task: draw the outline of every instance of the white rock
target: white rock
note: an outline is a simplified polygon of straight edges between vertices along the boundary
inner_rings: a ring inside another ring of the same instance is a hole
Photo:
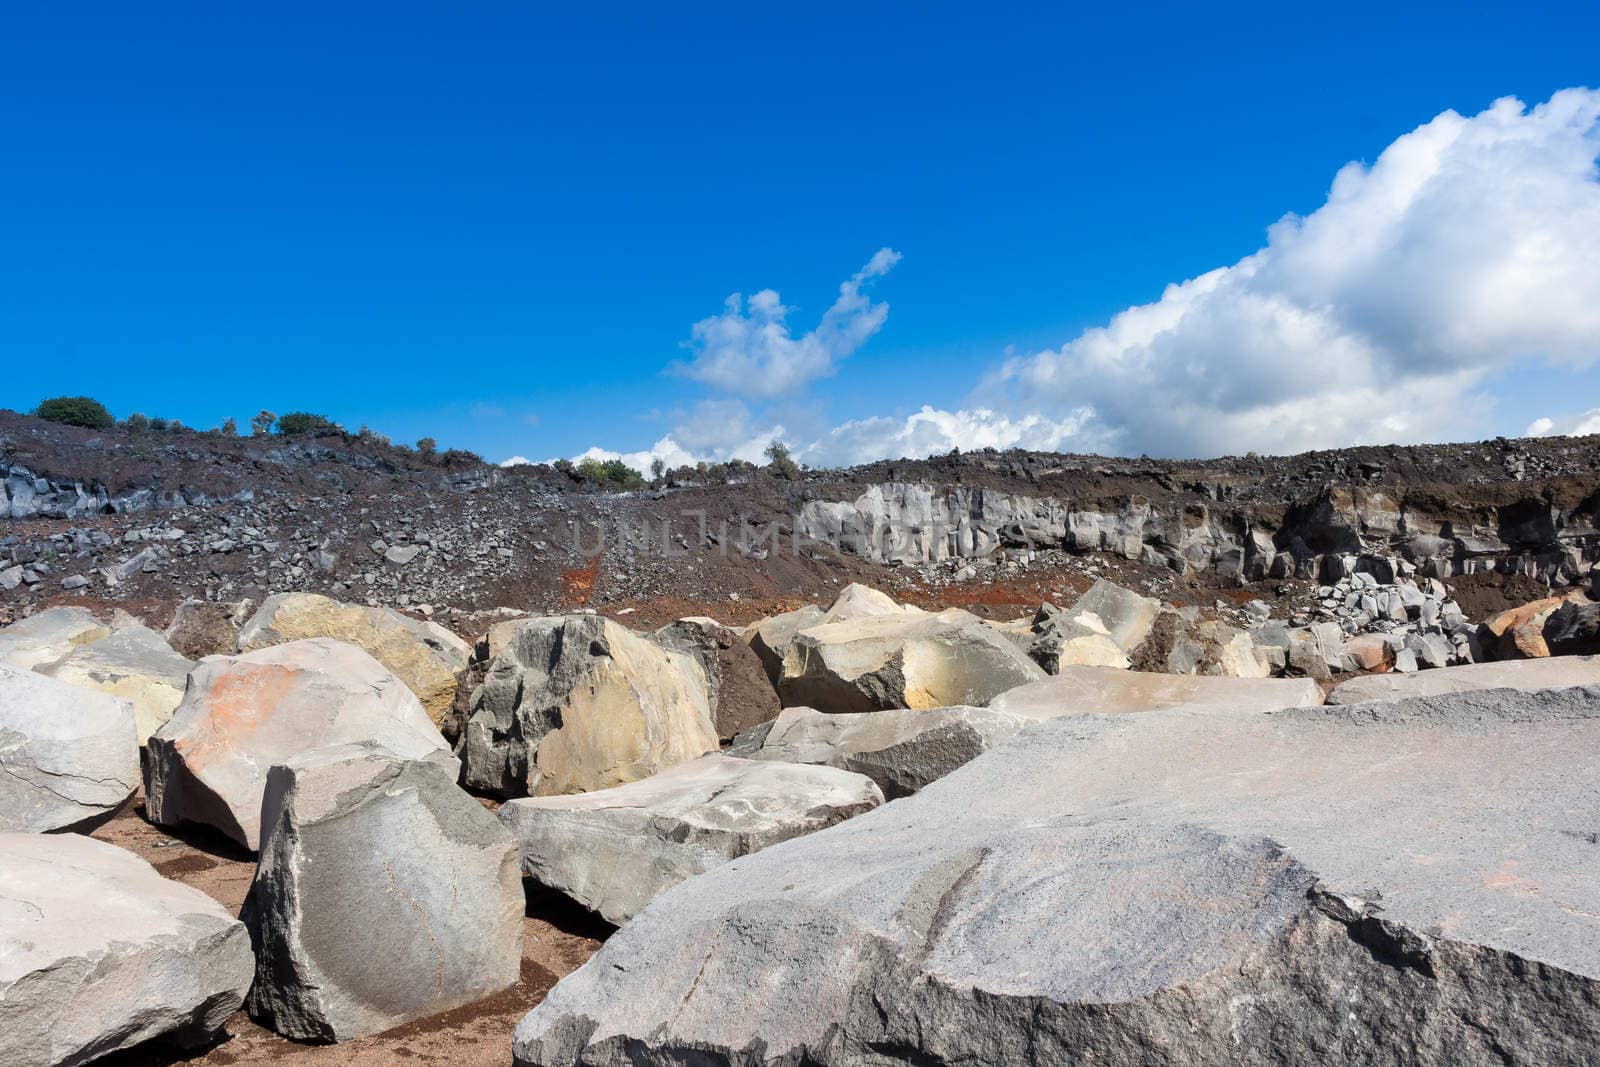
[[[109,816],[131,797],[139,782],[139,755],[132,708],[127,701],[99,693],[86,691],[26,670],[0,665],[0,830],[36,832],[87,828]]]

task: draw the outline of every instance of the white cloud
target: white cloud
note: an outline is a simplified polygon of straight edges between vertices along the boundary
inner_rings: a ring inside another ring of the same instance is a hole
[[[1525,436],[1581,436],[1595,434],[1600,434],[1600,407],[1579,414],[1564,416],[1557,418],[1544,417],[1534,420],[1525,430]]]
[[[883,247],[850,279],[840,285],[839,296],[822,317],[817,327],[797,338],[792,335],[786,318],[790,312],[774,289],[761,290],[747,300],[738,292],[727,297],[724,313],[694,323],[689,347],[697,351],[692,363],[677,365],[680,372],[719,391],[741,396],[765,398],[780,396],[833,373],[835,363],[849,356],[882,327],[889,310],[885,302],[872,303],[864,292],[865,286],[891,269],[900,260],[900,253]]]
[[[815,466],[850,465],[883,458],[924,457],[945,453],[952,449],[1015,448],[1049,451],[1071,448],[1092,451],[1096,443],[1086,425],[1092,416],[1086,409],[1055,420],[1032,414],[1015,419],[986,408],[951,411],[925,406],[907,418],[876,417],[844,423],[796,451],[797,457]]]
[[[1169,287],[1157,303],[1133,307],[1057,349],[1007,362],[997,378],[1005,396],[1022,410],[1093,409],[1096,427],[1122,450],[1184,455],[1269,451],[1468,436],[1482,430],[1489,403],[1474,391],[1489,373],[1524,359],[1581,366],[1600,356],[1600,193],[1595,164],[1600,151],[1600,91],[1567,90],[1531,110],[1509,97],[1470,119],[1449,111],[1392,143],[1370,168],[1353,162],[1338,172],[1326,203],[1307,218],[1286,217],[1269,229],[1267,246],[1236,264]]]

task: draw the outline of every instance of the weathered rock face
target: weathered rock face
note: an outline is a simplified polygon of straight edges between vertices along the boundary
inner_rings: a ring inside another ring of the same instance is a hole
[[[111,633],[110,628],[100,622],[86,609],[74,607],[50,608],[0,629],[0,664],[26,669],[53,662],[65,656],[78,646],[103,639]]]
[[[0,665],[0,831],[44,831],[88,828],[111,814],[132,796],[139,782],[139,756],[132,707],[124,700],[79,689],[34,673]]]
[[[656,640],[669,649],[692,656],[705,673],[710,710],[720,740],[730,740],[744,730],[774,718],[780,709],[777,695],[757,655],[736,631],[710,618],[692,617],[677,620],[655,631]]]
[[[161,877],[149,864],[121,848],[75,834],[55,835],[0,832],[0,1061],[11,1067],[81,1064],[159,1036],[180,1044],[202,1042],[212,1036],[243,1001],[253,970],[248,936],[243,926],[204,893]]]
[[[362,648],[390,670],[415,693],[436,725],[441,721],[449,709],[455,693],[457,674],[466,668],[471,650],[467,643],[435,623],[418,621],[391,609],[345,604],[317,594],[290,593],[270,595],[241,629],[238,640],[241,653],[307,638],[331,638]]]
[[[93,643],[75,645],[62,659],[35,668],[41,673],[78,687],[95,690],[126,699],[132,706],[140,746],[170,718],[183,696],[189,671],[195,664],[177,653],[159,634],[141,625],[123,627]]]
[[[820,623],[826,612],[816,605],[807,605],[799,609],[767,618],[753,624],[746,629],[745,638],[761,662],[771,683],[776,686],[781,678],[783,658],[798,632]]]
[[[796,522],[796,534],[877,562],[919,564],[955,558],[984,559],[1000,548],[1022,551],[1045,547],[1107,552],[1184,572],[1206,569],[1240,581],[1290,577],[1334,579],[1363,558],[1401,559],[1427,577],[1442,578],[1494,569],[1565,583],[1583,580],[1593,572],[1596,553],[1592,498],[1565,508],[1533,497],[1496,507],[1442,506],[1431,493],[1414,500],[1397,499],[1391,488],[1331,487],[1277,509],[1282,518],[1264,525],[1258,511],[1194,499],[1156,501],[1135,492],[1114,501],[1085,502],[960,485],[890,482],[869,487],[852,501],[806,501]],[[1231,488],[1220,485],[1206,491],[1220,502]]]
[[[826,712],[861,712],[889,708],[930,708],[960,705],[986,705],[1001,692],[1044,676],[1044,672],[1008,639],[967,612],[953,609],[936,614],[922,612],[874,615],[814,626],[798,633],[785,656],[779,694],[784,706],[810,706]]]
[[[621,930],[516,1028],[516,1063],[607,1065],[697,1058],[735,1064],[1289,1062],[1312,1058],[1383,1063],[1582,1062],[1600,1039],[1600,886],[1591,873],[1600,770],[1586,755],[1600,745],[1600,690],[1480,693],[1351,709],[1303,708],[1256,715],[1187,710],[1052,720],[911,796],[833,829],[712,871],[666,894]]]
[[[468,785],[502,796],[553,795],[601,789],[634,781],[719,748],[717,734],[711,721],[704,673],[693,657],[667,649],[600,616],[535,618],[524,625],[490,666],[482,685],[475,692],[462,748]]]
[[[1563,605],[1550,615],[1545,622],[1543,637],[1552,655],[1560,656],[1600,654],[1600,603],[1573,600]]]
[[[278,645],[236,657],[214,657],[201,661],[192,673],[188,691],[171,720],[148,740],[144,782],[150,819],[162,825],[198,824],[212,827],[253,850],[259,847],[262,799],[268,768],[319,747],[372,740],[400,758],[433,760],[455,769],[448,747],[411,691],[381,664],[359,648],[324,638]]]
[[[1351,678],[1334,686],[1327,696],[1328,704],[1352,704],[1370,701],[1423,697],[1501,688],[1524,690],[1600,685],[1600,656],[1570,656],[1531,660],[1515,660],[1449,667],[1412,674],[1380,674]]]
[[[239,632],[252,613],[254,602],[248,599],[228,602],[215,602],[189,599],[180,603],[164,635],[168,643],[181,655],[195,661],[209,655],[228,655],[238,651]]]
[[[1200,710],[1249,712],[1323,704],[1322,690],[1312,679],[1254,679],[1147,673],[1096,667],[1064,668],[1060,674],[1010,691],[993,701],[990,708],[1036,720],[1068,715],[1119,714],[1183,706]]]
[[[727,754],[750,759],[830,766],[864,775],[875,781],[888,799],[909,795],[956,769],[1031,724],[1032,718],[990,708],[960,706],[925,710],[891,710],[862,713],[825,714],[804,706],[785,709],[774,722],[740,737]]]
[[[247,1002],[252,1016],[281,1034],[301,1040],[344,1041],[476,1001],[515,983],[520,971],[524,901],[516,841],[482,805],[459,789],[450,770],[438,763],[398,759],[371,743],[335,746],[297,755],[269,771],[262,820],[265,827],[260,863],[241,917],[249,928],[256,955],[256,980]]]
[[[686,879],[741,856],[832,825],[881,804],[884,796],[869,778],[835,768],[746,761],[714,753],[631,784],[574,796],[529,798],[510,801],[500,809],[500,817],[521,844],[524,870],[538,882],[560,891],[615,924],[629,920],[658,895]]]

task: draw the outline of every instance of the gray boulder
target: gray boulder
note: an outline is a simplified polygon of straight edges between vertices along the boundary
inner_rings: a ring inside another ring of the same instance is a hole
[[[713,754],[669,769],[643,781],[574,796],[528,798],[510,801],[500,809],[500,818],[520,842],[524,870],[537,881],[563,893],[615,924],[628,920],[659,894],[694,875],[770,846],[824,828],[879,805],[884,796],[866,777],[833,768],[754,762]]]
[[[77,607],[57,607],[19,620],[0,630],[0,665],[29,669],[58,660],[77,647],[108,637],[112,630],[86,609]]]
[[[758,760],[830,766],[864,775],[875,781],[888,799],[909,795],[958,768],[995,745],[1011,737],[1034,720],[1025,716],[990,708],[959,706],[925,710],[891,710],[863,713],[826,714],[804,706],[785,709],[774,722],[738,740],[728,754]]]
[[[777,695],[757,655],[735,630],[710,618],[688,617],[670,623],[655,631],[655,639],[666,648],[692,656],[701,666],[707,681],[708,702],[719,740],[730,740],[745,730],[774,718],[780,709]]]
[[[1600,653],[1600,603],[1569,600],[1549,616],[1544,625],[1543,635],[1546,645],[1553,656],[1588,655]]]
[[[1067,715],[1112,714],[1150,711],[1178,706],[1219,711],[1264,711],[1297,706],[1312,706],[1324,703],[1321,689],[1312,679],[1268,679],[1147,673],[1092,666],[1063,668],[1061,674],[1008,691],[990,704],[991,709],[1035,720]]]
[[[147,862],[118,847],[82,836],[0,832],[0,1061],[10,1067],[82,1064],[157,1037],[188,1046],[209,1040],[243,1001],[254,971],[246,928],[201,891],[162,878]]]
[[[312,639],[273,646],[238,657],[208,657],[194,669],[186,695],[170,721],[148,740],[144,782],[148,815],[159,825],[209,825],[254,851],[259,845],[262,797],[269,768],[315,748],[371,740],[403,759],[433,759],[454,770],[458,765],[415,695],[385,667],[358,647],[327,639]]]
[[[798,632],[822,622],[826,613],[820,606],[807,605],[799,609],[763,619],[745,628],[744,637],[760,661],[771,683],[776,686],[781,677],[783,659]]]
[[[1161,609],[1161,602],[1154,598],[1142,596],[1104,579],[1097,579],[1091,587],[1057,618],[1078,623],[1106,633],[1126,653],[1132,652],[1149,634]]]
[[[177,653],[160,634],[142,625],[126,626],[93,643],[75,645],[62,659],[34,668],[41,673],[78,687],[95,690],[126,699],[132,706],[139,742],[142,746],[153,732],[165,724],[181,701],[193,662]]]
[[[869,615],[814,626],[797,634],[785,656],[778,695],[785,706],[810,706],[826,712],[861,712],[891,708],[927,708],[987,704],[1005,690],[1045,677],[1044,671],[1003,634],[966,611],[952,609],[935,614],[919,611]]]
[[[1360,676],[1339,683],[1328,693],[1327,702],[1336,705],[1447,694],[1505,687],[1525,690],[1594,685],[1600,685],[1600,656],[1571,656],[1540,659],[1511,660],[1447,667],[1406,675],[1389,673]]]
[[[710,717],[705,674],[694,657],[672,651],[601,616],[535,618],[523,624],[492,663],[472,699],[462,747],[467,785],[504,797],[562,794],[610,787],[649,776],[662,769],[719,749],[718,737]]]
[[[518,1024],[512,1046],[517,1064],[603,1065],[660,1062],[856,1064],[1452,1063],[1582,1063],[1600,1044],[1600,884],[1594,876],[1593,813],[1600,799],[1600,688],[1524,693],[1502,690],[1355,708],[1296,708],[1263,714],[1177,709],[1143,715],[1072,717],[1042,723],[916,794],[817,835],[718,868],[658,898]]]
[[[334,746],[298,755],[269,771],[262,811],[263,835],[260,862],[241,916],[249,929],[256,954],[256,980],[247,1002],[252,1017],[287,1037],[312,1041],[344,1041],[479,1000],[516,983],[520,972],[524,902],[516,841],[482,805],[458,788],[451,770],[436,762],[403,760],[371,743]]]
[[[88,828],[110,816],[131,797],[139,782],[139,754],[132,707],[127,701],[99,693],[88,692],[32,672],[0,665],[0,830],[37,832]]]

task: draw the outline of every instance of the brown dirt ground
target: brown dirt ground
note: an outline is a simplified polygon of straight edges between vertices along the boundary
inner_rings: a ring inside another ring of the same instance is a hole
[[[545,997],[552,985],[593,956],[612,928],[566,900],[530,886],[525,922],[521,978],[516,986],[479,1002],[406,1024],[390,1031],[336,1045],[310,1045],[293,1042],[255,1024],[242,1009],[229,1019],[220,1039],[208,1047],[189,1051],[155,1043],[100,1061],[112,1067],[165,1067],[176,1064],[216,1065],[289,1064],[310,1067],[389,1067],[396,1064],[450,1064],[454,1067],[501,1067],[511,1063],[511,1034],[518,1020]],[[218,834],[199,830],[173,831],[145,821],[142,794],[90,835],[137,853],[163,875],[205,892],[236,914],[242,905],[254,874],[254,857]]]

